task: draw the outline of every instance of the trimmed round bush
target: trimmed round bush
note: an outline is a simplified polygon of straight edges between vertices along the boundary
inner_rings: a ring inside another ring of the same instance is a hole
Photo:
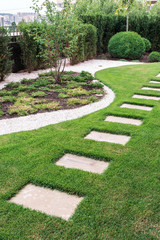
[[[149,52],[151,48],[151,43],[148,39],[144,38],[142,38],[143,41],[145,45],[146,50],[145,51],[145,52]]]
[[[130,32],[120,32],[116,34],[109,40],[108,49],[109,52],[112,57],[129,59],[135,60],[133,59],[139,59],[145,52],[145,45],[141,37],[138,33],[132,32],[128,31]]]
[[[151,54],[149,56],[149,61],[152,62],[159,62],[160,60],[160,53],[155,51],[151,52]]]

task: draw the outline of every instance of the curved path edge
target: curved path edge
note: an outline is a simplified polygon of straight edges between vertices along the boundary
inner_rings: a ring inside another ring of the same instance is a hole
[[[115,95],[113,91],[108,87],[104,85],[104,90],[106,94],[100,101],[80,107],[79,108],[63,110],[54,111],[54,112],[39,113],[35,115],[32,115],[15,118],[9,119],[0,120],[0,135],[2,135],[19,132],[24,131],[39,129],[39,128],[53,124],[55,124],[69,120],[73,120],[84,116],[102,109],[109,106],[113,101],[115,97]]]

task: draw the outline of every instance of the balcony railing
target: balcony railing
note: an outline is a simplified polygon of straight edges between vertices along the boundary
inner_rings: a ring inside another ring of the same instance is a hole
[[[13,37],[16,36],[14,37],[21,35],[20,31],[18,30],[17,26],[5,26],[4,28],[6,29],[9,36]]]

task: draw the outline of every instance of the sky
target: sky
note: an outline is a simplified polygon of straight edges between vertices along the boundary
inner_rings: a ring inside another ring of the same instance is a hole
[[[30,9],[30,6],[34,5],[32,4],[32,0],[0,0],[0,13],[9,13],[26,12],[30,12],[34,11]],[[41,3],[45,0],[39,0],[40,4]]]

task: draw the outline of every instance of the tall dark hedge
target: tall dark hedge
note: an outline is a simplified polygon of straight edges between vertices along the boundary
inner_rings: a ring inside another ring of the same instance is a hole
[[[97,52],[97,31],[96,27],[90,24],[81,24],[77,30],[78,40],[77,47],[77,51],[75,52],[70,60],[71,60],[71,64],[76,64],[83,61],[90,59],[93,59]]]
[[[95,15],[87,15],[83,14],[85,15],[81,15],[80,20],[85,23],[89,23],[93,25],[97,28],[97,36],[98,40],[97,43],[97,47],[98,53],[105,53],[107,50],[109,40],[112,36],[118,32],[125,31],[126,27],[126,18],[125,16],[117,15],[103,15],[99,14]],[[150,18],[147,14],[142,16],[141,15],[137,16],[130,16],[129,23],[129,30],[132,31],[136,32],[150,41],[152,45],[152,51],[160,51],[160,16],[150,16]]]
[[[13,62],[11,60],[11,49],[9,48],[9,44],[11,39],[10,38],[7,34],[8,34],[6,29],[2,27],[0,27],[0,81],[3,81],[7,74],[11,73],[12,66]]]

